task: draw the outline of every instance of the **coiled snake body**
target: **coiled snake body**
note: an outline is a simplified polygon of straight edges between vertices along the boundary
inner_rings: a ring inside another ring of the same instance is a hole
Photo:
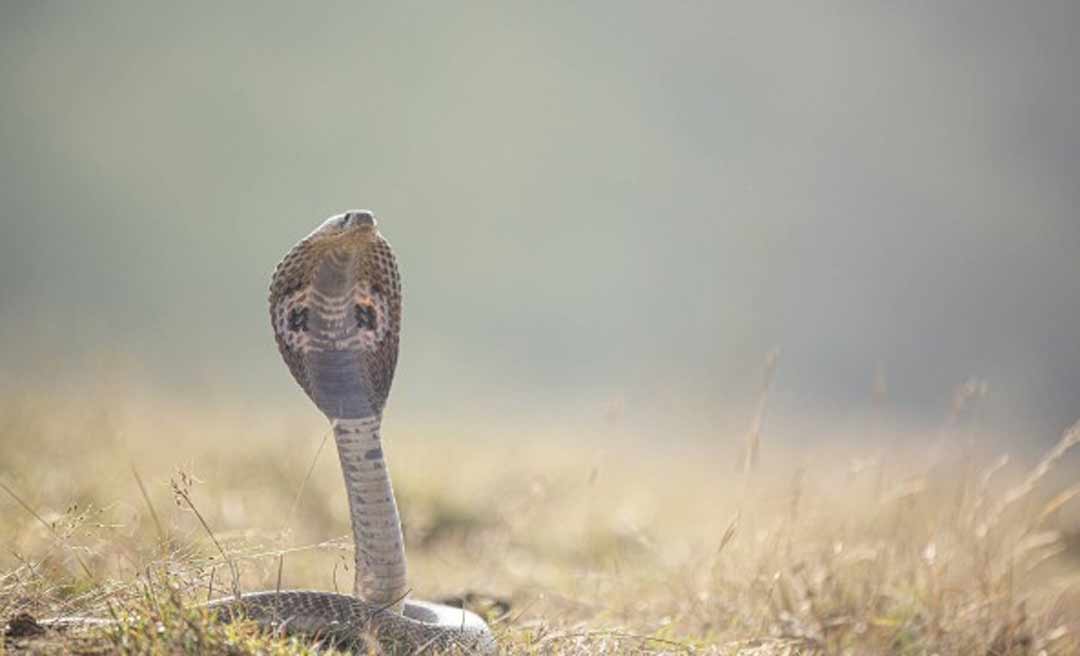
[[[395,258],[389,245],[379,233],[372,212],[352,211],[330,218],[290,250],[275,269],[270,286],[270,317],[279,350],[294,378],[332,424],[347,493],[355,545],[354,596],[316,591],[268,591],[215,601],[209,605],[220,615],[241,614],[266,626],[323,637],[338,645],[362,647],[371,636],[392,653],[429,653],[456,648],[461,653],[493,654],[496,641],[482,619],[467,610],[407,599],[406,566],[401,525],[381,443],[380,428],[382,412],[391,384],[397,360],[401,314],[401,288]]]

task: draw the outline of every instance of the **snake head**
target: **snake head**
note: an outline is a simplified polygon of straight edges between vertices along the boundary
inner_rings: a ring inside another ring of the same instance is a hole
[[[355,209],[329,218],[288,252],[274,272],[270,288],[270,318],[280,352],[297,382],[329,419],[379,417],[387,399],[397,359],[401,314],[401,286],[395,258],[387,241],[379,234],[373,212]]]
[[[333,216],[327,219],[308,236],[314,238],[324,239],[346,235],[352,232],[375,232],[377,225],[374,213],[369,210],[350,210],[341,214]]]

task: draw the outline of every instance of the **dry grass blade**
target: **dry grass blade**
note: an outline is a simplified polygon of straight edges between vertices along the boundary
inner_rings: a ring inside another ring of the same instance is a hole
[[[988,495],[991,479],[1010,462],[1010,458],[1006,453],[997,458],[993,464],[984,470],[977,481],[973,505],[975,512],[979,510],[985,505]]]
[[[96,584],[97,581],[86,562],[76,550],[71,549],[67,542],[56,530],[54,526],[49,523],[44,519],[35,511],[12,489],[2,481],[0,481],[0,489],[2,489],[10,496],[30,515],[41,525],[43,526],[62,548],[74,557],[89,580]]]
[[[1080,443],[1080,420],[1068,428],[1061,439],[1042,459],[1021,483],[1007,492],[990,513],[985,524],[980,527],[979,532],[980,536],[985,536],[990,529],[1000,521],[1003,514],[1009,507],[1025,497],[1035,490],[1039,482],[1070,449]]]
[[[767,405],[769,391],[773,382],[780,353],[780,349],[775,349],[766,355],[762,382],[755,411],[737,469],[741,472],[748,472],[757,468],[759,463],[761,434]]]
[[[719,555],[734,538],[737,532],[740,515],[736,512],[724,532],[721,538],[720,543],[716,551]]]
[[[241,598],[239,570],[235,562],[228,554],[213,532],[203,516],[192,501],[186,489],[174,480],[172,483],[174,494],[185,503],[198,520],[202,527],[213,543],[219,552],[223,560],[229,567],[233,577],[233,596],[238,600]]]
[[[1068,488],[1054,496],[1043,508],[1032,523],[1032,530],[1042,525],[1047,519],[1066,505],[1070,501],[1080,495],[1080,482]]]
[[[291,527],[296,513],[307,485],[314,473],[318,460],[328,441],[329,437],[333,431],[333,427],[324,432],[318,448],[313,456],[306,473],[299,487],[290,507],[283,530],[288,531]]]
[[[131,471],[139,489],[140,493],[154,524],[159,540],[159,544],[164,556],[168,543],[168,537],[150,498],[142,479],[133,462],[131,465]]]

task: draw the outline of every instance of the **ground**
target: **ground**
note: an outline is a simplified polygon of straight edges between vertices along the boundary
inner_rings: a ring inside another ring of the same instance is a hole
[[[736,470],[738,435],[698,441],[620,439],[616,417],[603,435],[465,435],[446,428],[413,426],[387,419],[387,452],[403,514],[414,596],[427,599],[458,599],[487,615],[507,654],[1080,654],[1080,561],[1075,516],[1078,491],[1062,471],[1075,435],[1031,462],[1005,462],[944,430],[933,438],[948,447],[936,452],[881,446],[784,449],[763,437],[759,466],[750,472]],[[180,404],[125,390],[96,390],[80,394],[28,393],[3,397],[0,410],[0,628],[6,624],[3,653],[302,653],[319,647],[299,639],[263,636],[251,624],[215,624],[197,605],[234,589],[310,588],[348,591],[352,578],[346,505],[333,447],[320,416],[292,417],[247,406]],[[122,622],[85,631],[41,633],[38,619],[73,614],[120,618]]]

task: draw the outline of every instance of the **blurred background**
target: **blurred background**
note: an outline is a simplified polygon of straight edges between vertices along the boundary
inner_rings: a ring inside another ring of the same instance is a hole
[[[394,421],[449,422],[480,433],[514,425],[569,430],[616,425],[673,440],[682,435],[736,435],[750,423],[767,352],[781,348],[769,416],[773,426],[829,426],[826,436],[879,421],[916,430],[941,425],[956,386],[973,376],[989,384],[978,418],[985,429],[1043,446],[1080,414],[1080,80],[1080,5],[1074,2],[742,3],[326,3],[317,10],[291,3],[113,3],[2,3],[0,28],[0,387],[98,386],[112,374],[138,381],[140,390],[190,402],[315,413],[278,360],[265,307],[269,273],[288,248],[328,216],[353,207],[372,208],[398,254],[407,293],[402,355],[388,413]]]

